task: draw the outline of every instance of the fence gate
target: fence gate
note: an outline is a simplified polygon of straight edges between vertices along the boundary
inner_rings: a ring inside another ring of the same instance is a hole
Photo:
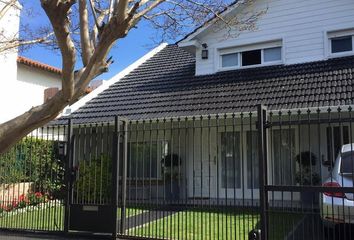
[[[354,187],[354,121],[351,107],[271,111],[259,105],[257,112],[249,112],[208,116],[128,121],[119,117],[95,119],[85,119],[86,123],[70,122],[64,125],[43,127],[30,134],[5,154],[0,155],[0,229],[70,233],[102,234],[108,237],[151,239],[211,240],[218,239],[232,240],[261,239],[267,240],[302,239],[354,239],[353,225],[354,221]]]
[[[260,220],[261,238],[256,238],[265,240],[272,239],[314,239],[318,240],[325,239],[337,240],[354,239],[354,196],[354,131],[352,107],[321,108],[281,111],[270,111],[259,105],[258,110],[259,169],[260,191]]]
[[[118,200],[118,195],[124,200],[124,186],[123,181],[120,181],[126,165],[126,155],[124,150],[127,144],[124,132],[124,122],[115,117],[114,125],[109,123],[91,124],[69,124],[70,128],[69,133],[70,138],[69,142],[67,178],[68,189],[65,224],[65,232],[71,232],[76,231],[90,233],[111,235],[115,239],[118,231],[123,222],[117,218],[124,218],[124,208],[117,206],[125,201]]]

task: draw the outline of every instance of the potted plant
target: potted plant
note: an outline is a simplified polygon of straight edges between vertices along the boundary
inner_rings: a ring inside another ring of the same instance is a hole
[[[181,165],[181,161],[180,157],[176,154],[168,154],[161,160],[162,172],[164,178],[165,188],[165,196],[167,200],[178,200],[179,198],[179,183],[178,181],[180,172],[179,171],[179,166]]]
[[[297,162],[299,166],[299,170],[296,172],[295,177],[296,182],[301,186],[315,186],[319,184],[320,184],[320,177],[316,170],[314,166],[316,166],[317,158],[315,154],[309,151],[304,151],[306,152],[302,152],[296,156],[296,162]],[[301,192],[301,199],[303,203],[310,204],[314,202],[317,202],[317,195],[312,192]]]

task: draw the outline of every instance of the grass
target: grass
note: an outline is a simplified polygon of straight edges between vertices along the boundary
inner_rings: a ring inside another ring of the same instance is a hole
[[[54,207],[49,207],[41,209],[35,209],[34,207],[28,211],[21,213],[20,212],[15,214],[10,212],[3,215],[0,219],[0,227],[4,228],[17,229],[39,230],[54,231],[59,231],[63,229],[63,225],[64,207],[58,206],[52,206]]]
[[[260,217],[258,213],[250,211],[246,211],[233,213],[224,213],[193,211],[182,211],[150,223],[143,226],[131,229],[127,231],[127,235],[131,235],[135,236],[168,239],[188,239],[199,240],[218,239],[222,240],[233,239],[248,239],[248,234],[252,229],[259,228],[259,223]],[[298,214],[271,213],[269,216],[269,224],[272,231],[269,233],[270,239],[274,240],[283,239],[293,228],[302,217],[304,215]]]
[[[141,214],[146,211],[146,210],[139,208],[126,208],[126,217],[129,217]],[[118,213],[118,219],[122,218],[121,217],[121,212],[119,207],[117,211]]]
[[[248,232],[255,228],[259,228],[259,223],[260,217],[258,213],[250,210],[246,210],[238,209],[237,212],[229,213],[198,211],[184,211],[176,212],[170,215],[151,222],[142,226],[127,230],[126,234],[132,236],[156,238],[205,240],[212,239],[228,240],[229,239],[248,239]],[[0,219],[0,228],[24,229],[35,230],[58,231],[63,230],[64,206],[54,206],[46,208],[14,214],[10,213],[5,213]],[[270,239],[274,240],[283,239],[293,228],[302,217],[303,215],[299,214],[277,213],[269,213],[269,229]],[[127,208],[126,214],[128,217],[143,213],[145,210],[138,208]],[[120,215],[120,209],[118,209],[118,219]]]
[[[21,212],[15,213],[14,212],[4,213],[0,218],[0,228],[17,229],[37,230],[54,231],[63,231],[64,215],[64,206],[50,206],[46,208],[39,209],[33,206],[28,208],[29,210],[25,212]],[[128,217],[140,214],[144,212],[144,209],[131,208],[127,208],[126,212],[126,216]],[[121,211],[118,208],[117,215],[119,220]]]

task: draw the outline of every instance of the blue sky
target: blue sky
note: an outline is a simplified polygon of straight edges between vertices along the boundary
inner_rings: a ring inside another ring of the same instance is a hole
[[[120,40],[112,50],[110,55],[113,56],[114,62],[111,66],[109,72],[102,75],[97,78],[106,80],[110,78],[142,56],[157,45],[151,38],[157,33],[147,25],[142,23],[135,29],[131,30],[126,38]],[[32,47],[32,48],[21,53],[22,55],[35,60],[61,68],[61,56],[57,53],[51,50],[46,49],[42,47]],[[29,16],[26,14],[22,14],[21,18],[22,24],[27,24],[30,26],[39,26],[44,23],[48,22],[46,15],[42,9],[38,0],[34,1],[32,0],[23,2],[25,10],[27,8],[34,8],[34,13]]]

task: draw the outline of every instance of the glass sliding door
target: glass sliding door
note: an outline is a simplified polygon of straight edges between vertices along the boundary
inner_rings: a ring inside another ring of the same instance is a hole
[[[221,135],[221,177],[221,188],[226,190],[232,195],[237,189],[241,189],[242,182],[241,181],[241,165],[240,136],[240,132],[222,132]]]
[[[128,172],[127,174],[129,178],[136,179],[144,179],[142,178],[151,179],[157,179],[161,178],[161,159],[168,154],[169,145],[167,141],[153,141],[149,142],[132,142],[128,143]]]
[[[274,185],[294,185],[295,183],[294,179],[295,171],[295,163],[294,158],[296,154],[295,149],[295,129],[276,129],[272,131],[272,174],[271,178]]]
[[[221,157],[220,161],[221,171],[221,188],[224,189],[220,192],[224,195],[226,191],[229,198],[248,199],[257,199],[259,196],[259,172],[258,143],[258,135],[257,131],[244,131],[244,135],[239,132],[227,132],[221,133]]]
[[[247,163],[247,189],[251,191],[256,189],[258,193],[259,185],[259,159],[258,138],[258,132],[256,131],[247,131],[246,137],[246,141]]]

